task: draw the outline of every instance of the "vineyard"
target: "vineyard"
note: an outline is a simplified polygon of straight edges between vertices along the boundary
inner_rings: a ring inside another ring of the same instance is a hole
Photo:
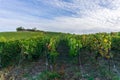
[[[120,34],[118,33],[106,33],[86,34],[81,35],[69,34],[61,33],[33,32],[35,33],[29,32],[14,32],[10,33],[0,33],[0,66],[4,71],[4,69],[12,66],[17,67],[21,65],[26,64],[31,62],[42,61],[42,64],[36,66],[44,66],[41,72],[34,77],[27,76],[25,80],[115,80],[120,80],[120,63],[119,65],[120,57]],[[13,76],[15,78],[13,79],[9,79],[11,78],[6,75],[3,73],[0,74],[6,76],[7,80],[20,80]],[[19,79],[24,80],[25,79],[21,78]],[[2,80],[2,76],[1,77]]]

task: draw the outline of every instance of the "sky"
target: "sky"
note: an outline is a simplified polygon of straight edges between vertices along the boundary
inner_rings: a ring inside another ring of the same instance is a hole
[[[34,27],[41,30],[48,31],[62,32],[69,33],[74,33],[78,34],[85,33],[107,32],[109,32],[120,31],[120,0],[0,0],[0,32],[7,31],[15,31],[17,27],[19,27],[21,26],[25,28],[34,28]]]

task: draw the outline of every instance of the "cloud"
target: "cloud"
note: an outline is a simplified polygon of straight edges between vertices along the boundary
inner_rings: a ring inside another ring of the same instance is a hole
[[[13,3],[10,3],[10,0],[5,0],[7,1],[1,0],[0,1],[3,1],[3,4],[0,5],[0,27],[2,31],[2,27],[7,28],[3,30],[9,30],[7,29],[14,30],[15,30],[16,27],[21,26],[28,28],[35,27],[42,30],[53,31],[63,32],[78,33],[86,33],[103,32],[120,31],[120,4],[120,0],[35,0],[33,1],[29,0],[23,1],[25,0],[13,0]]]
[[[120,6],[118,5],[120,2],[120,1],[116,0],[112,1],[114,0],[74,0],[72,3],[60,1],[61,0],[54,0],[54,1],[50,3],[54,6],[60,7],[64,9],[72,11],[78,14],[77,17],[73,18],[69,17],[58,17],[55,22],[56,22],[56,24],[61,24],[61,27],[57,27],[61,29],[58,30],[65,28],[64,27],[71,32],[72,32],[76,33],[75,32],[79,33],[84,32],[101,32],[108,31],[106,32],[115,31],[120,31],[120,27],[119,23],[120,17]],[[55,25],[55,24],[53,21],[54,25]]]

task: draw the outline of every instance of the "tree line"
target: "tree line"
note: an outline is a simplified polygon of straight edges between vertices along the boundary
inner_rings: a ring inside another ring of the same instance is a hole
[[[16,30],[17,31],[26,31],[39,32],[40,31],[41,33],[41,30],[37,30],[37,28],[36,27],[29,29],[30,28],[25,29],[24,27],[20,26],[21,27],[17,27]]]

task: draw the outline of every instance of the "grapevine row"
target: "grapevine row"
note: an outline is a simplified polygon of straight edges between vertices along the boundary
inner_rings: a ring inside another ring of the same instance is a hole
[[[17,40],[12,40],[8,41],[4,39],[3,38],[0,42],[0,62],[2,67],[15,64],[16,65],[22,63],[22,61],[27,60],[33,60],[46,57],[46,54],[50,61],[48,62],[54,65],[55,65],[56,62],[55,61],[58,55],[60,55],[61,54],[57,51],[57,47],[58,47],[61,40],[62,40],[66,41],[69,48],[69,55],[75,57],[73,56],[78,56],[78,62],[80,62],[79,56],[81,56],[81,51],[79,50],[84,49],[90,51],[95,54],[96,57],[98,54],[105,58],[109,59],[114,55],[112,54],[111,53],[111,49],[120,50],[120,38],[119,36],[117,37],[114,36],[114,37],[109,34],[103,33],[98,33],[100,34],[81,35],[74,35],[70,34],[62,35],[56,35],[51,37],[51,36],[46,35],[42,35],[27,39]]]

